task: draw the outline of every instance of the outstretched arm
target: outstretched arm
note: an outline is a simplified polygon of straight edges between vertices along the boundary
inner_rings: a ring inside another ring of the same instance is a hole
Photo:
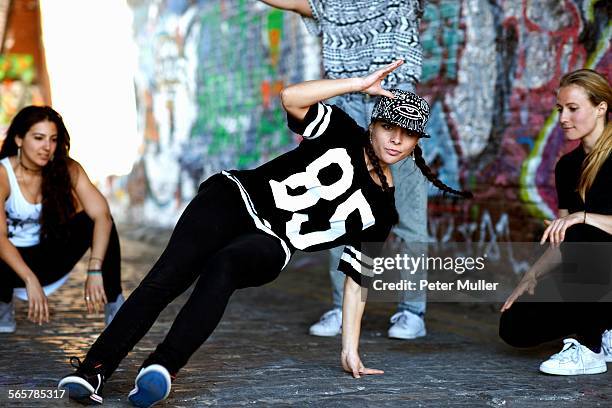
[[[365,301],[361,299],[361,288],[352,278],[346,277],[344,287],[343,307],[342,324],[342,345],[341,360],[343,368],[346,372],[352,373],[354,378],[360,378],[361,375],[378,374],[383,374],[383,370],[365,368],[359,357],[358,349],[362,315],[365,307]]]
[[[259,0],[264,3],[276,8],[296,12],[306,17],[312,17],[313,15],[308,0]]]
[[[509,296],[499,311],[503,312],[509,309],[518,298],[527,292],[531,295],[534,294],[537,283],[540,278],[548,273],[557,265],[561,264],[561,253],[558,247],[550,246],[528,271],[524,274],[517,286]]]
[[[403,64],[403,60],[398,60],[364,77],[341,79],[325,79],[321,80],[307,81],[289,86],[285,88],[281,91],[281,99],[283,106],[288,113],[297,119],[302,120],[306,115],[310,106],[327,99],[347,93],[356,92],[363,92],[373,96],[383,95],[394,99],[394,95],[381,87],[382,80],[391,72]]]

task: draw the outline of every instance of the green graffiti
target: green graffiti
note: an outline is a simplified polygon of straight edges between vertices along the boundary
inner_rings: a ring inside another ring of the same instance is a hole
[[[442,76],[447,79],[456,79],[457,75],[457,57],[459,48],[464,40],[464,36],[459,27],[461,7],[460,2],[448,0],[442,0],[437,3],[428,3],[425,9],[423,19],[423,25],[425,28],[421,35],[421,41],[424,55],[423,60],[421,82],[425,82]]]
[[[232,154],[232,159],[240,168],[249,167],[260,162],[262,158],[283,152],[292,141],[290,132],[286,129],[286,119],[277,97],[275,83],[282,77],[279,68],[285,13],[271,8],[259,13],[245,0],[225,2],[227,10],[231,10],[231,16],[222,15],[220,5],[211,5],[203,8],[201,15],[202,32],[200,40],[200,61],[197,82],[198,117],[192,129],[191,137],[205,139],[209,156]]]
[[[26,84],[30,84],[34,81],[36,73],[33,56],[29,54],[8,54],[4,55],[0,55],[0,81],[9,80],[18,80],[23,82]]]

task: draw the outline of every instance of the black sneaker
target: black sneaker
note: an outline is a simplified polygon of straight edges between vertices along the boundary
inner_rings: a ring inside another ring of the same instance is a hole
[[[73,367],[77,369],[75,373],[64,377],[58,382],[58,389],[64,389],[68,392],[69,398],[86,405],[94,405],[103,403],[103,399],[99,394],[101,391],[105,381],[102,365],[101,363],[93,366],[87,366],[81,363],[79,357],[71,357],[70,362]],[[77,364],[75,366],[75,360]]]

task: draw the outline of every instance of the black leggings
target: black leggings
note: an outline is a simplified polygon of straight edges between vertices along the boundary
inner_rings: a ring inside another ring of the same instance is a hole
[[[211,334],[220,321],[230,297],[236,289],[262,285],[276,279],[284,263],[285,254],[278,240],[256,229],[244,206],[236,185],[223,175],[214,175],[202,184],[197,195],[187,207],[178,222],[166,248],[156,263],[119,311],[112,322],[97,339],[88,353],[84,364],[91,365],[103,364],[108,378],[127,354],[148,331],[164,308],[198,279],[193,292],[179,313],[164,340],[142,365],[161,364],[174,375],[185,365],[191,356]]]
[[[529,347],[538,345],[548,341],[575,335],[578,341],[595,351],[599,349],[603,332],[608,329],[612,328],[612,302],[515,302],[511,307],[501,315],[499,331],[500,337],[511,346],[520,347]],[[599,229],[588,225],[579,224],[569,228],[566,233],[565,242],[608,242],[612,241],[612,236]],[[593,275],[592,271],[597,269],[602,281],[609,279],[610,267],[610,255],[597,253],[596,261],[599,267],[583,271]],[[536,288],[536,295],[540,292],[545,292],[551,288],[558,288],[565,299],[571,298],[571,294],[563,293],[563,287],[552,277],[545,277]],[[563,264],[568,264],[570,258],[576,258],[576,254],[565,252],[562,245]],[[604,290],[609,292],[609,285],[595,286],[595,290]],[[593,299],[599,299],[606,293],[593,293]],[[586,246],[578,249],[582,251],[590,249]],[[559,273],[565,273],[568,277],[567,270]],[[592,252],[599,251],[595,247]],[[589,257],[583,254],[582,258]]]
[[[79,212],[68,221],[60,237],[44,239],[37,245],[28,247],[16,247],[26,263],[37,277],[42,287],[57,281],[70,272],[83,255],[91,246],[94,226],[94,222],[89,218],[85,212]],[[120,246],[117,231],[113,223],[108,245],[102,267],[102,271],[105,293],[109,302],[113,302],[121,292],[121,267]],[[13,294],[13,289],[26,286],[19,276],[5,263],[0,260],[0,301],[7,303],[11,301]]]

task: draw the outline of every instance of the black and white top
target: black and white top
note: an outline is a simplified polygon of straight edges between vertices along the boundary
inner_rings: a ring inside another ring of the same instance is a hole
[[[10,189],[10,194],[4,204],[5,208],[8,236],[9,241],[16,247],[28,247],[36,245],[40,242],[40,232],[41,228],[40,221],[40,216],[42,209],[42,203],[34,204],[27,201],[21,190],[9,158],[5,157],[4,159],[0,160],[0,164],[5,167],[8,177]]]
[[[555,181],[557,192],[559,209],[567,209],[570,214],[579,211],[585,211],[599,214],[612,215],[612,155],[608,157],[600,169],[591,187],[586,194],[586,203],[583,203],[577,190],[584,160],[586,155],[581,145],[560,158],[555,168]]]
[[[322,37],[323,64],[326,76],[331,79],[364,76],[398,59],[403,59],[405,63],[386,77],[383,82],[384,88],[393,88],[400,84],[407,82],[417,83],[421,77],[422,49],[419,39],[419,25],[423,14],[424,0],[309,0],[314,18],[304,18],[305,24],[311,33]]]
[[[385,241],[393,224],[395,212],[393,190],[386,192],[371,178],[365,162],[363,148],[367,139],[365,130],[357,125],[354,120],[338,107],[319,103],[311,107],[302,122],[288,115],[288,125],[292,131],[305,137],[298,147],[253,170],[222,172],[237,184],[248,211],[258,228],[279,239],[287,255],[285,266],[294,250],[315,251],[346,245],[338,268],[365,287],[371,275],[371,259],[363,252],[362,243]]]

